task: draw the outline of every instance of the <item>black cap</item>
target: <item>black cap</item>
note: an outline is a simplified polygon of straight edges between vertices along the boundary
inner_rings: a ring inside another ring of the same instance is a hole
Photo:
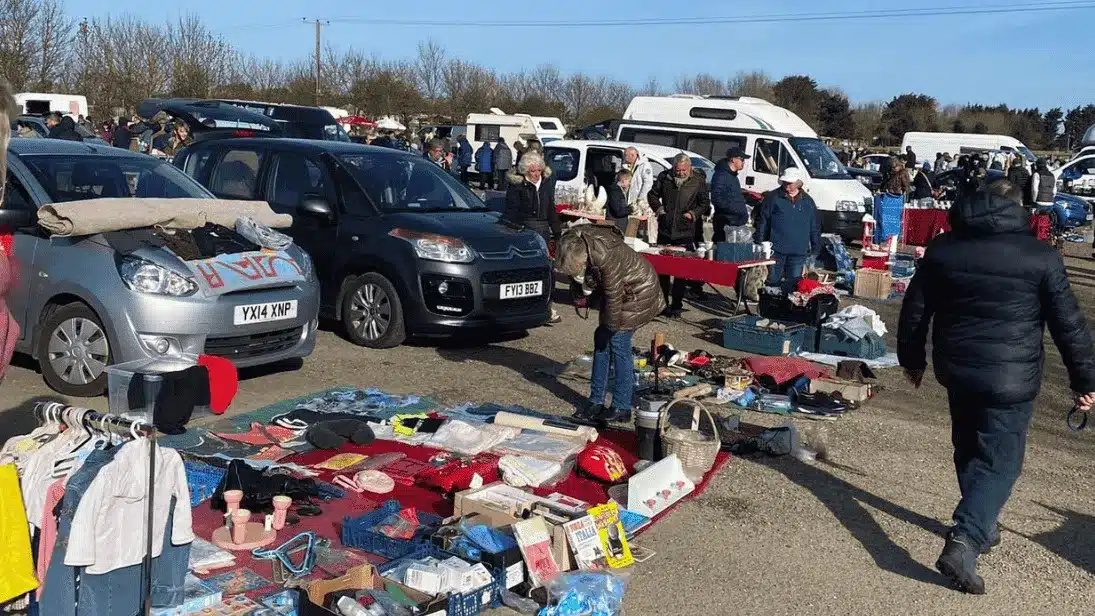
[[[739,147],[732,147],[727,150],[726,155],[728,159],[740,158],[740,159],[745,160],[750,158],[750,156],[744,153],[744,151]]]

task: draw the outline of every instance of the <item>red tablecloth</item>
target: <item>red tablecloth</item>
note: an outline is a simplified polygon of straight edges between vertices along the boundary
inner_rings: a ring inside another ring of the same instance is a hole
[[[736,282],[740,263],[714,261],[693,257],[689,257],[647,253],[641,253],[652,264],[659,275],[665,275],[722,286],[733,287]]]
[[[949,210],[931,208],[929,209],[906,209],[904,213],[903,226],[904,244],[912,246],[926,246],[930,240],[939,234],[950,230],[948,215]],[[1048,214],[1036,213],[1031,216],[1030,223],[1032,229],[1041,241],[1049,241],[1051,233],[1051,221]]]

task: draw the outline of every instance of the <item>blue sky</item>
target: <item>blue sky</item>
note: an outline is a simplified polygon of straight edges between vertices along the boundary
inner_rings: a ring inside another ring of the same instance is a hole
[[[770,0],[756,3],[699,1],[685,4],[648,0],[596,5],[586,0],[554,0],[545,3],[493,0],[470,2],[431,0],[387,4],[371,13],[364,3],[329,0],[290,3],[265,0],[189,0],[184,4],[126,0],[82,4],[69,1],[69,12],[80,18],[130,14],[154,21],[176,19],[181,13],[194,12],[244,52],[289,60],[309,55],[314,44],[313,29],[297,22],[302,18],[333,20],[324,30],[324,43],[343,49],[350,47],[385,58],[413,57],[418,41],[433,37],[452,55],[506,72],[553,63],[565,73],[577,71],[608,76],[641,85],[653,76],[667,89],[680,74],[705,72],[726,78],[741,70],[762,69],[776,78],[789,74],[809,73],[823,85],[840,86],[854,101],[887,100],[902,92],[922,92],[936,96],[942,104],[976,102],[1017,106],[1067,107],[1095,102],[1095,77],[1090,50],[1075,42],[1087,40],[1095,20],[1095,1],[1090,9],[978,15],[907,17],[883,20],[798,21],[760,24],[706,24],[575,28],[471,28],[337,23],[337,17],[454,21],[594,21],[612,19],[719,17],[862,11],[874,3],[842,0]],[[918,8],[987,6],[972,0],[925,0]],[[1031,6],[1051,0],[999,0],[995,5]],[[878,2],[874,9],[905,8],[916,4]],[[390,8],[408,7],[397,13]]]

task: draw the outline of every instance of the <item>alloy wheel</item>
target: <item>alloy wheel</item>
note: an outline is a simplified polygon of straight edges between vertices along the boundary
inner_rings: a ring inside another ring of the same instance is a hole
[[[76,317],[64,321],[50,334],[47,359],[53,371],[65,382],[74,385],[86,385],[94,381],[104,373],[109,357],[109,346],[106,335],[98,324],[89,319]]]
[[[385,292],[379,285],[372,283],[366,283],[360,287],[352,297],[350,308],[350,320],[355,330],[364,338],[371,341],[377,340],[384,336],[391,324],[392,312],[391,300]]]

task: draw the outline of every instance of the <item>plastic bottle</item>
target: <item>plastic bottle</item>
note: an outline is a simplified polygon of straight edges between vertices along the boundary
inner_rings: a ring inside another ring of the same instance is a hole
[[[358,604],[355,600],[347,596],[343,596],[336,602],[335,606],[341,616],[368,616],[368,614],[362,606]]]

